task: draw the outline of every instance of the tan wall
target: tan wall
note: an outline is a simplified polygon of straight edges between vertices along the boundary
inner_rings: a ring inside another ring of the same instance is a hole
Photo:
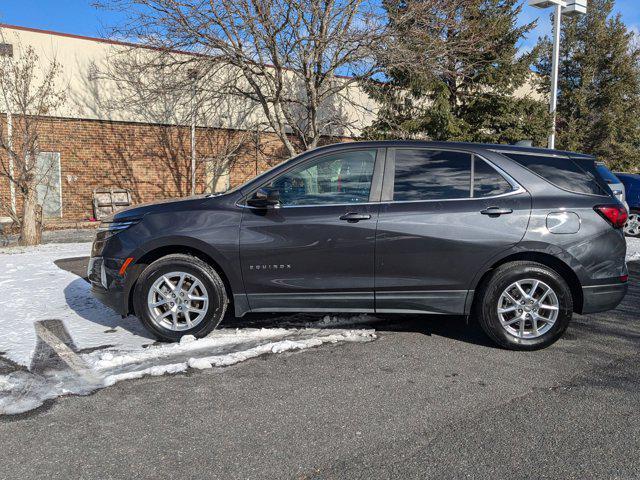
[[[180,124],[190,123],[190,112],[191,92],[186,92],[180,99],[169,94],[164,98],[157,98],[155,103],[148,103],[141,107],[130,101],[130,97],[135,94],[127,83],[126,73],[115,67],[123,55],[154,55],[155,51],[148,49],[135,49],[135,54],[130,47],[96,39],[78,38],[72,35],[50,33],[6,26],[0,29],[3,41],[14,45],[14,55],[18,57],[26,46],[33,47],[44,67],[54,58],[60,65],[61,71],[58,85],[67,92],[65,105],[50,116],[69,118],[137,122],[145,123]],[[259,105],[242,98],[230,96],[210,102],[203,102],[198,119],[199,126],[238,129],[254,128],[257,124],[265,124],[266,120]],[[352,86],[342,95],[351,101],[336,100],[336,105],[326,106],[330,115],[338,111],[346,117],[342,123],[347,127],[340,131],[325,133],[334,135],[357,136],[362,128],[371,124],[375,117],[376,106],[358,86]],[[222,68],[208,80],[203,89],[216,90],[216,82],[224,83],[229,80],[240,82],[242,77],[238,71],[230,68]],[[159,79],[142,79],[152,83]],[[5,110],[4,105],[0,104],[0,112]]]

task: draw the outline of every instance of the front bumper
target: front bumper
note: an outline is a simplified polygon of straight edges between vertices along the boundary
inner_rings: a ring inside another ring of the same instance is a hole
[[[125,279],[119,275],[119,271],[124,261],[120,259],[116,259],[100,257],[91,257],[89,262],[87,274],[89,280],[91,284],[91,290],[93,295],[104,304],[124,316],[129,313],[128,293],[129,289]]]
[[[588,314],[597,313],[615,309],[620,303],[626,295],[628,288],[628,282],[623,283],[591,286],[583,287],[583,303],[582,314]]]

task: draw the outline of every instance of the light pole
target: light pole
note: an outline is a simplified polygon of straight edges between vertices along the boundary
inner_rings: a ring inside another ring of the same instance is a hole
[[[550,101],[550,111],[552,118],[552,130],[548,140],[548,148],[555,149],[556,124],[557,108],[558,84],[559,56],[561,32],[561,23],[562,15],[575,16],[585,14],[587,10],[587,0],[529,0],[529,5],[541,9],[547,8],[552,6],[555,8],[554,15],[553,35],[554,39],[553,44]]]
[[[192,90],[191,95],[191,173],[191,195],[196,195],[196,114],[197,104],[196,100],[197,92],[198,70],[192,68],[188,73],[191,83]]]

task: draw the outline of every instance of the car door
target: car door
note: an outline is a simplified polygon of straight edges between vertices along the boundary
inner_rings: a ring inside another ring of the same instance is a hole
[[[378,214],[383,153],[381,159],[376,148],[347,148],[332,153],[322,154],[296,164],[261,187],[277,191],[281,203],[274,208],[262,209],[245,206],[240,229],[240,247],[241,265],[247,300],[252,311],[374,311],[374,263],[375,231]]]
[[[413,312],[462,314],[473,277],[492,257],[520,241],[525,234],[531,209],[530,195],[504,173],[479,156],[463,151],[410,148],[389,149],[383,188],[376,239],[376,312]]]

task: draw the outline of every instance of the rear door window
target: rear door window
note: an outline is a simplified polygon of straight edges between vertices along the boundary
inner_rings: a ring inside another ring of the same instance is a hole
[[[471,154],[460,152],[420,149],[397,149],[395,155],[395,171],[393,201],[440,200],[469,198],[471,185]]]
[[[473,164],[474,168],[473,197],[478,198],[482,198],[506,194],[513,190],[512,185],[498,172],[488,163],[474,155]]]
[[[499,153],[508,157],[530,170],[551,183],[565,190],[576,193],[600,195],[606,195],[608,194],[599,183],[594,174],[580,164],[594,161],[584,160],[577,161],[567,157],[557,157],[541,155],[527,154],[500,151]]]

